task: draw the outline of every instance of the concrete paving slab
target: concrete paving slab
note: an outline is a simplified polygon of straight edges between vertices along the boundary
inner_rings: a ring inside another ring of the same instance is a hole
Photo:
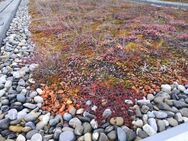
[[[153,136],[143,139],[142,141],[188,141],[188,123],[184,123],[182,124],[177,126],[164,131]]]
[[[6,37],[6,33],[9,28],[11,22],[16,13],[16,12],[21,0],[8,0],[1,2],[0,9],[0,47],[2,44],[2,42],[5,37]]]

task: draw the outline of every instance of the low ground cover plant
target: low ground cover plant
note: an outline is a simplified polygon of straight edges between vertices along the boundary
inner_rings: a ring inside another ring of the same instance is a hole
[[[161,83],[171,83],[174,81],[184,84],[188,83],[188,56],[187,52],[188,40],[187,36],[188,28],[188,22],[187,11],[179,11],[174,9],[155,7],[147,5],[134,4],[120,0],[34,0],[30,5],[30,12],[32,16],[32,22],[30,27],[33,37],[33,41],[37,47],[33,59],[34,62],[40,65],[34,76],[39,82],[44,84],[44,93],[43,95],[46,100],[44,104],[44,109],[48,110],[55,113],[63,113],[71,106],[81,107],[80,106],[86,107],[86,100],[92,100],[93,104],[100,107],[97,114],[101,121],[101,112],[106,108],[111,107],[114,114],[118,115],[122,112],[117,110],[118,104],[125,109],[128,109],[124,102],[125,99],[138,99],[147,94],[159,91],[159,87]],[[106,105],[103,106],[101,101],[107,101]],[[127,111],[125,118],[129,116]],[[55,104],[54,108],[50,107]],[[113,107],[115,104],[117,107]]]

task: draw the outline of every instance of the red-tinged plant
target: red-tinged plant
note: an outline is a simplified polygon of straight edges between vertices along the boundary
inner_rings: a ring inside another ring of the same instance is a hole
[[[104,110],[108,108],[111,109],[112,113],[111,117],[118,116],[120,116],[124,118],[125,122],[126,125],[131,126],[131,117],[134,113],[133,111],[129,111],[129,107],[133,105],[129,105],[124,102],[126,100],[132,100],[134,104],[134,100],[142,98],[142,95],[138,93],[134,90],[132,89],[128,89],[126,90],[121,84],[112,86],[104,83],[96,82],[92,84],[87,86],[87,87],[82,88],[80,92],[78,93],[77,102],[89,112],[97,117],[97,119],[100,123],[103,119],[104,121],[104,117],[102,117]],[[91,105],[87,105],[85,101],[89,100],[93,103]],[[92,110],[92,106],[97,106],[97,107],[96,111]]]
[[[188,34],[186,33],[182,34],[181,34],[177,36],[177,39],[184,41],[188,41]]]

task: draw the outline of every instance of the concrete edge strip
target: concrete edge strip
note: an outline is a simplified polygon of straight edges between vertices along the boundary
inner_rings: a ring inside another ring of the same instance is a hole
[[[10,24],[12,20],[15,16],[17,10],[21,1],[22,0],[13,0],[0,14],[0,18],[3,23],[2,24],[1,26],[0,24],[0,47],[1,47],[3,39],[6,37],[6,32],[8,31]]]
[[[169,141],[179,135],[181,135],[178,137],[182,137],[177,140],[176,138],[176,141],[183,141],[182,138],[184,138],[183,133],[186,133],[186,137],[188,141],[188,133],[187,135],[188,129],[188,123],[184,123],[182,124],[181,124],[177,126],[164,131],[157,134],[153,136],[143,139],[142,141],[165,141],[169,140]]]
[[[152,4],[160,6],[168,7],[172,7],[181,9],[188,10],[188,3],[173,2],[157,0],[153,1],[154,0],[129,0],[133,2],[144,3]]]
[[[2,2],[0,8],[0,13],[4,11],[11,3],[12,2],[14,1],[12,0],[8,0],[4,2],[3,1],[3,5]]]

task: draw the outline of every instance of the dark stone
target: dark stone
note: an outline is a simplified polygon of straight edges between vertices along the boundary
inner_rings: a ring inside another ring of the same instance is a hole
[[[79,121],[86,122],[90,122],[90,118],[81,116],[79,116],[77,117],[81,120]]]
[[[17,135],[13,133],[10,133],[7,137],[7,138],[12,139],[16,139]]]
[[[141,112],[145,114],[146,113],[151,109],[147,106],[146,105],[142,105],[141,110]]]
[[[9,119],[3,119],[1,120],[0,121],[0,129],[7,129],[9,127],[10,121]]]
[[[175,101],[177,100],[173,101],[174,106],[178,108],[181,108],[188,107],[188,103],[187,105],[186,103],[181,101]]]
[[[142,116],[142,114],[139,106],[137,105],[133,108],[135,108],[135,112],[136,116],[141,118]]]
[[[138,131],[138,136],[142,138],[144,138],[148,137],[148,135],[145,131],[141,130]]]
[[[12,132],[9,131],[9,130],[5,130],[1,132],[1,135],[6,138],[7,138],[8,135],[12,133]]]
[[[163,102],[161,102],[157,104],[157,107],[161,110],[169,111],[174,112],[178,112],[173,109],[167,104]]]
[[[1,111],[4,113],[8,111],[10,109],[8,105],[5,105],[1,107]]]

